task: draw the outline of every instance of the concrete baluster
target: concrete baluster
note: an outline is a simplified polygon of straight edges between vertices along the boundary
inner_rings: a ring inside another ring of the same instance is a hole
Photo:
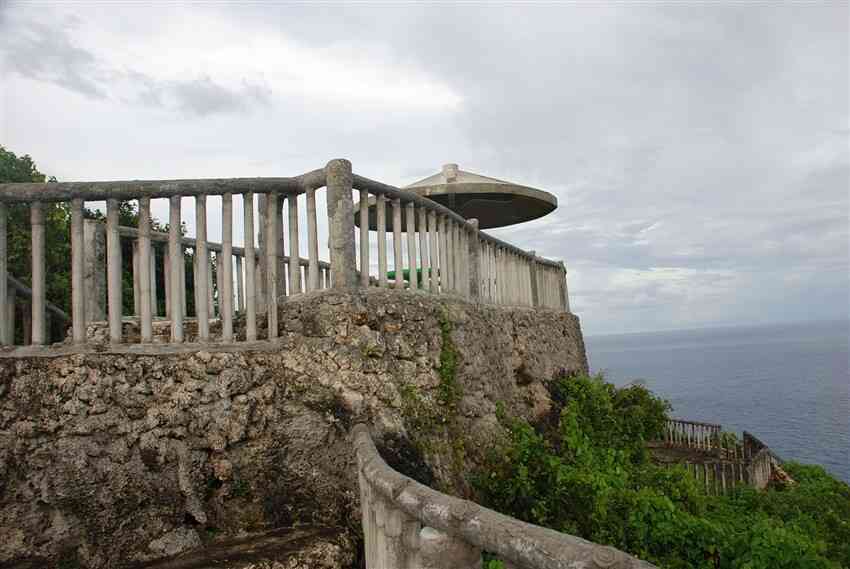
[[[439,251],[437,228],[437,213],[431,210],[428,214],[429,246],[430,268],[429,290],[436,294],[439,290],[439,274],[440,270]]]
[[[7,292],[6,313],[7,317],[5,326],[0,325],[0,334],[5,334],[8,346],[14,345],[15,335],[16,305],[16,290],[12,287],[8,287]]]
[[[342,290],[357,288],[358,284],[356,273],[356,261],[352,189],[353,180],[352,165],[348,160],[338,159],[329,162],[326,168],[326,172],[328,196],[328,213],[330,221],[330,231],[331,243],[330,252],[331,284],[333,288]]]
[[[151,265],[152,267],[150,198],[143,197],[139,199],[139,238],[134,243],[134,281],[138,280],[140,329],[141,342],[147,343],[152,341],[152,328]],[[136,267],[138,267],[138,279],[135,278]]]
[[[440,293],[448,293],[449,267],[448,263],[449,257],[447,250],[448,245],[447,228],[447,222],[446,217],[441,215],[438,219],[439,258],[439,275]]]
[[[451,219],[447,218],[445,224],[446,246],[446,292],[455,293],[455,283],[456,277],[455,266],[455,240],[454,223]]]
[[[166,246],[163,257],[163,270],[165,294],[165,312],[166,318],[171,319],[171,268],[169,248]]]
[[[529,261],[529,269],[530,301],[531,306],[536,307],[540,306],[540,298],[538,286],[538,264],[536,260],[536,251],[531,251],[530,253],[531,257]]]
[[[403,270],[402,247],[401,234],[402,218],[401,203],[400,199],[393,199],[392,204],[393,221],[392,219],[393,239],[394,269],[395,275],[395,289],[401,291],[404,287]]]
[[[8,206],[4,203],[0,203],[0,316],[4,322],[0,326],[0,346],[11,346],[13,343],[6,321],[8,317],[9,290],[8,281],[8,248],[7,244],[8,236]]]
[[[245,294],[244,271],[244,267],[243,256],[237,254],[235,257],[236,295],[236,310],[240,313],[244,312],[245,308]]]
[[[44,204],[40,202],[33,202],[30,207],[31,235],[31,275],[32,285],[30,342],[35,345],[43,345],[46,339],[45,330],[45,238]]]
[[[217,254],[217,258],[221,257],[219,295],[219,311],[222,323],[222,340],[226,342],[233,342],[233,253],[232,246],[233,232],[232,228],[233,222],[233,201],[231,193],[227,193],[222,196],[222,245],[221,252]],[[238,279],[242,275],[237,275]]]
[[[207,288],[207,312],[208,320],[215,317],[215,298],[214,300],[215,288],[213,282],[213,260],[212,251],[207,247],[206,264],[207,268],[206,272]]]
[[[133,239],[131,242],[131,253],[132,257],[131,261],[133,289],[133,300],[134,304],[133,309],[133,316],[140,317],[141,311],[141,293],[139,269],[139,246],[138,239]]]
[[[119,231],[119,200],[109,199],[107,203],[107,284],[108,306],[109,334],[111,343],[120,343],[122,338],[122,323],[123,309],[122,286],[122,258]]]
[[[418,220],[419,228],[418,236],[419,238],[419,250],[420,264],[422,275],[422,279],[421,283],[423,290],[430,290],[431,274],[431,269],[430,256],[428,250],[428,230],[427,225],[428,213],[425,207],[420,207]]]
[[[167,268],[170,293],[169,303],[171,323],[171,342],[178,343],[183,341],[183,320],[184,316],[182,298],[182,292],[185,287],[185,282],[183,274],[184,261],[183,256],[181,228],[181,200],[179,196],[170,197],[169,228],[169,264]]]
[[[416,232],[416,215],[414,202],[409,202],[406,206],[405,218],[406,222],[407,246],[409,278],[409,286],[410,290],[417,290],[419,287],[418,283],[417,270]]]
[[[299,225],[297,195],[293,194],[287,196],[289,229],[289,295],[302,293],[302,288],[300,258]]]
[[[307,291],[318,291],[321,287],[320,279],[321,281],[318,247],[317,220],[316,201],[314,188],[308,188],[306,195],[307,223],[308,233],[308,266]]]
[[[277,255],[276,259],[277,269],[277,286],[276,290],[278,298],[278,306],[280,303],[280,298],[288,295],[292,293],[291,286],[289,282],[289,275],[291,264],[286,253],[285,225],[283,209],[287,196],[282,196],[278,195],[276,206],[277,216]]]
[[[461,539],[444,533],[431,527],[423,527],[419,535],[421,569],[481,569],[481,550]]]
[[[158,308],[158,297],[156,273],[156,261],[157,253],[156,255],[157,248],[152,246],[150,247],[149,264],[149,282],[151,313],[153,319],[159,315]]]
[[[210,286],[210,290],[214,289],[217,291],[216,295],[218,300],[217,304],[218,308],[217,313],[219,317],[223,319],[223,312],[222,308],[223,298],[223,288],[224,284],[223,279],[223,267],[224,269],[223,257],[220,251],[215,253],[214,263],[215,271],[215,286]],[[215,298],[213,298],[213,303],[210,308],[210,318],[215,318],[216,310]]]
[[[182,309],[181,313],[184,318],[188,316],[187,294],[188,288],[188,283],[186,275],[186,267],[187,263],[186,254],[186,249],[183,245],[181,240],[179,249],[180,257],[180,285],[179,290]]]
[[[388,279],[387,275],[388,269],[386,231],[386,205],[387,199],[383,194],[376,197],[376,223],[377,231],[379,271],[378,280],[378,286],[385,289],[388,285]]]
[[[408,516],[404,517],[402,532],[402,543],[405,549],[405,558],[404,569],[419,569],[422,565],[420,550],[420,534],[422,527],[421,523],[417,520]]]
[[[267,339],[273,339],[278,337],[278,292],[279,276],[278,253],[277,249],[279,242],[278,236],[281,230],[279,226],[280,217],[276,213],[278,209],[278,194],[271,193],[266,196],[265,234],[266,256],[266,287],[267,295],[266,299],[267,319]]]
[[[86,341],[85,278],[84,220],[83,211],[84,203],[82,199],[77,198],[71,201],[71,267],[72,277],[71,281],[72,295],[71,305],[72,329],[72,336],[74,344],[81,344]],[[0,267],[0,299],[6,299],[5,287],[6,283],[3,267]],[[0,227],[0,240],[4,240],[5,236],[4,228]],[[5,257],[3,249],[5,244],[0,244],[0,256]],[[0,204],[0,208],[6,207]],[[0,315],[6,313],[0,311]],[[4,258],[0,263],[5,262]]]
[[[243,195],[243,213],[244,221],[243,237],[245,254],[244,260],[245,268],[245,302],[246,324],[246,341],[253,341],[257,340],[257,325],[256,321],[257,309],[256,257],[257,253],[254,244],[254,216],[253,212],[254,194],[250,192]]]
[[[360,285],[364,288],[368,287],[370,283],[370,265],[369,254],[370,250],[369,243],[369,195],[367,190],[361,189],[359,192],[359,206],[360,226],[359,230],[360,250]]]
[[[383,526],[384,544],[384,567],[388,568],[396,568],[403,569],[406,565],[406,552],[404,544],[404,537],[403,533],[405,517],[402,512],[395,507],[390,503],[383,501],[384,505],[384,522]]]
[[[256,267],[257,274],[255,280],[257,287],[257,293],[258,313],[266,312],[267,308],[268,259],[267,250],[267,194],[258,194],[257,199],[257,241],[258,255]]]
[[[468,272],[468,296],[475,301],[479,301],[481,297],[481,245],[479,237],[479,223],[477,219],[471,219],[467,221],[471,231],[466,240],[467,246]]]
[[[358,460],[358,476],[360,495],[361,519],[364,541],[364,546],[365,566],[368,568],[376,567],[374,560],[375,555],[373,538],[375,533],[372,515],[371,488],[364,475],[362,469],[363,466],[362,461]]]
[[[198,340],[202,342],[209,342],[209,322],[210,312],[208,299],[210,291],[209,271],[210,273],[207,236],[206,196],[201,195],[195,197],[196,205],[196,221],[195,274],[195,291]]]

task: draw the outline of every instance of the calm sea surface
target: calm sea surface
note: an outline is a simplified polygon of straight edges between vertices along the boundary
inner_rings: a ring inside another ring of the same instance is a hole
[[[588,336],[585,341],[592,372],[604,371],[610,382],[622,385],[641,378],[653,391],[669,400],[674,407],[673,416],[700,421],[719,423],[727,430],[752,432],[787,460],[821,464],[838,477],[850,481],[850,321],[839,321],[751,327],[722,328],[618,335]]]

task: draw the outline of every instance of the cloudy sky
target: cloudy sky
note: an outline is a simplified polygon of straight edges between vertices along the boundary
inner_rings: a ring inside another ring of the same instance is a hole
[[[71,180],[294,175],[324,165],[330,158],[348,157],[359,174],[402,186],[437,171],[444,162],[457,162],[464,169],[545,189],[559,196],[560,208],[544,219],[495,233],[521,246],[567,262],[573,307],[590,334],[847,317],[850,313],[848,192],[850,187],[850,135],[847,2],[776,7],[769,4],[434,4],[363,5],[205,4],[18,3],[0,0],[0,143],[18,154],[31,153],[43,172]]]

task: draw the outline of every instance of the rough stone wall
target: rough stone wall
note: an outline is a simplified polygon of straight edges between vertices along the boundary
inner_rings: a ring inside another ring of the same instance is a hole
[[[499,401],[509,413],[533,418],[547,412],[550,403],[546,383],[561,374],[588,370],[578,318],[553,311],[508,310],[423,294],[372,290],[354,295],[325,291],[286,302],[280,309],[280,340],[242,352],[222,352],[214,346],[163,355],[100,352],[60,356],[0,359],[0,566],[40,566],[37,560],[62,560],[66,567],[126,567],[224,539],[298,524],[345,529],[353,556],[359,528],[355,462],[348,431],[355,421],[371,423],[388,461],[444,488],[463,493],[462,479],[498,426],[494,412]],[[456,362],[451,387],[456,397],[449,409],[440,409],[446,393],[446,357]],[[460,457],[452,439],[461,436],[465,442]],[[423,422],[422,409],[431,409],[430,423]]]

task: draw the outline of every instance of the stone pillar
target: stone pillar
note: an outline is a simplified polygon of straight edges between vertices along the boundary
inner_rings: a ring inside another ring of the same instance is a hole
[[[356,264],[352,191],[353,178],[351,161],[342,159],[337,159],[329,162],[326,167],[326,171],[328,198],[327,205],[330,224],[330,256],[332,287],[336,289],[353,289],[357,287]]]
[[[106,278],[107,252],[106,225],[101,221],[86,219],[83,222],[83,286],[85,293],[84,312],[86,322],[99,321],[106,321],[107,308],[107,282]]]

